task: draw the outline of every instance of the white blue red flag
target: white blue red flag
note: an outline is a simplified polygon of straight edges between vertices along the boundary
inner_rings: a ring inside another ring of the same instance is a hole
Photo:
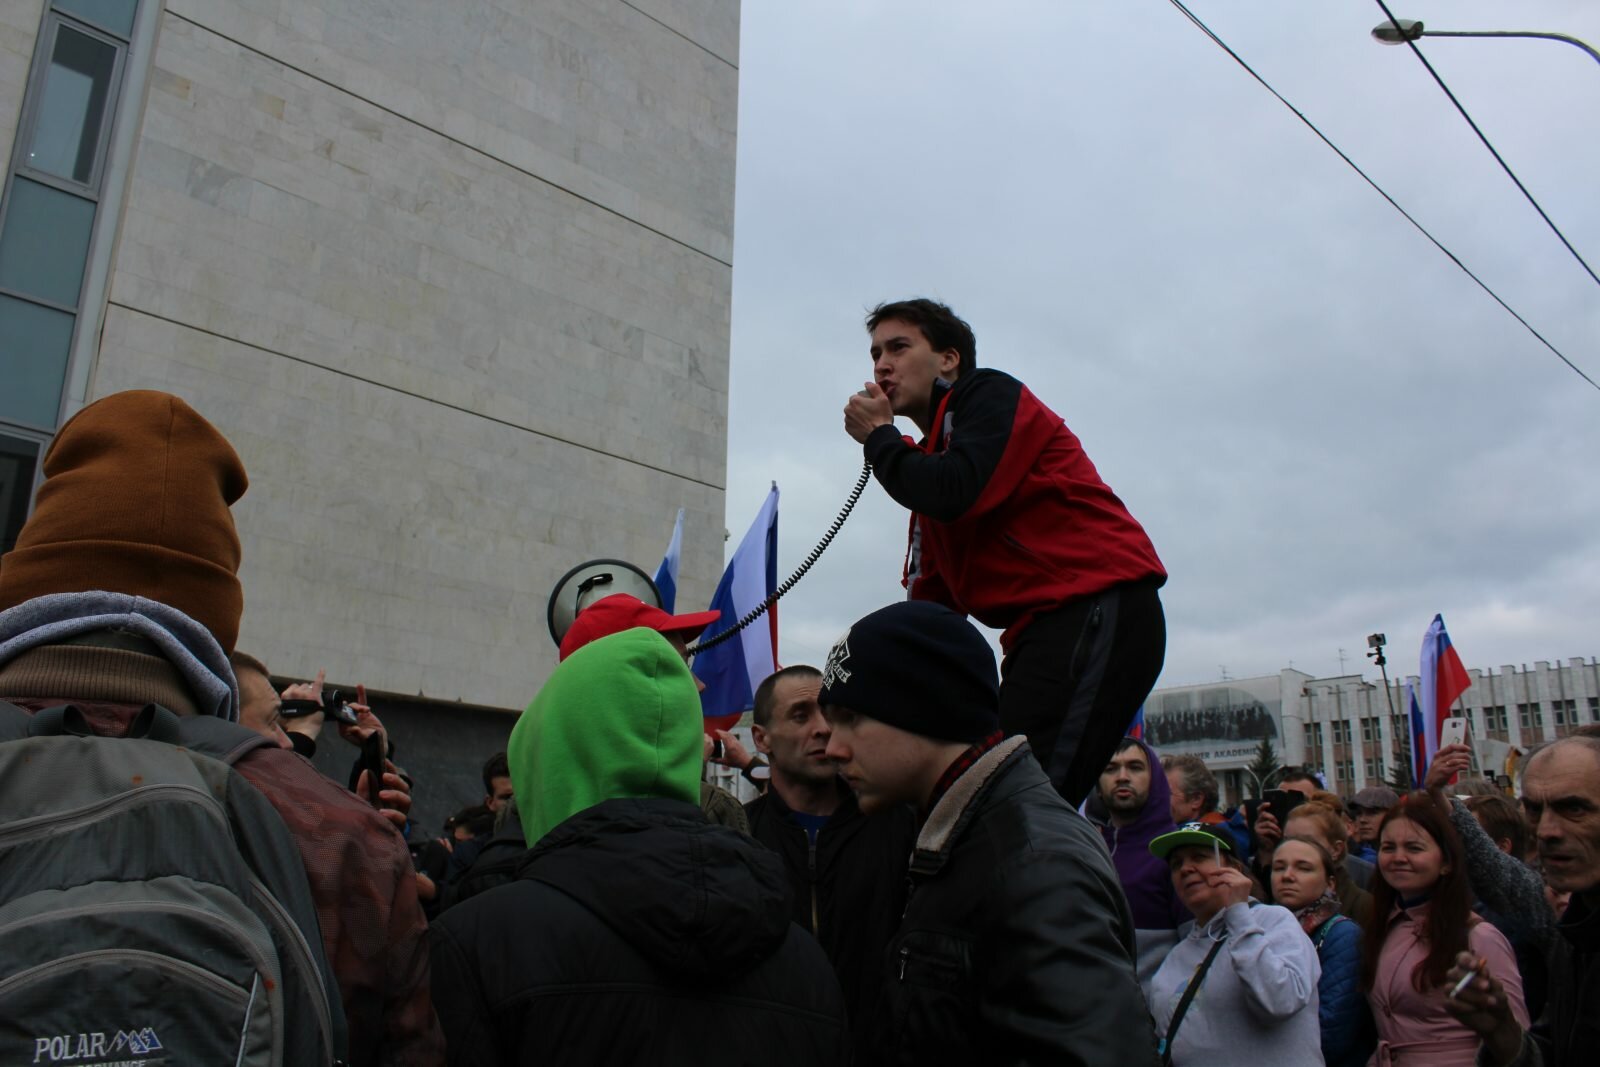
[[[684,509],[680,507],[677,512],[673,533],[670,540],[669,546],[654,578],[654,582],[660,596],[662,609],[669,614],[674,613],[682,543]]]
[[[1421,652],[1419,675],[1420,702],[1425,756],[1424,767],[1430,764],[1437,752],[1441,724],[1450,714],[1451,707],[1459,696],[1470,686],[1471,680],[1451,642],[1441,615],[1436,615],[1425,635]]]
[[[1145,723],[1144,706],[1141,704],[1126,732],[1127,737],[1143,740],[1145,731]]]
[[[710,727],[726,729],[744,712],[752,708],[755,688],[776,669],[777,614],[775,605],[740,634],[696,656],[692,669],[706,687],[701,695],[703,711]],[[774,483],[755,520],[731,558],[709,607],[722,613],[700,637],[702,643],[731,628],[740,619],[769,599],[776,590],[779,487]]]

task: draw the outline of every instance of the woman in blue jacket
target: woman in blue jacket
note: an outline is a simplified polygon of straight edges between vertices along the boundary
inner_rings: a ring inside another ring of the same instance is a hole
[[[1376,1044],[1368,1004],[1360,983],[1362,928],[1340,912],[1336,880],[1342,873],[1325,846],[1308,837],[1285,837],[1273,854],[1271,877],[1273,895],[1278,904],[1292,911],[1315,947],[1322,968],[1318,988],[1322,1051],[1327,1067],[1363,1067]]]

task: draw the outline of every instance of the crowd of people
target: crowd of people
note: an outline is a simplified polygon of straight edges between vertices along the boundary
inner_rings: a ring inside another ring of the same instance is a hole
[[[787,665],[755,692],[751,753],[729,734],[708,737],[688,645],[707,623],[616,593],[584,606],[561,641],[558,665],[482,770],[483,791],[436,835],[410,823],[411,782],[364,691],[336,700],[317,679],[278,688],[265,662],[236,647],[243,599],[232,505],[248,486],[238,455],[212,425],[176,396],[139,390],[89,404],[56,434],[33,515],[0,565],[0,1045],[10,1060],[39,1064],[165,1061],[387,1064],[658,1063],[940,1063],[1568,1067],[1595,1062],[1600,1014],[1600,737],[1570,736],[1531,755],[1516,799],[1467,773],[1467,746],[1441,748],[1421,788],[1403,795],[1378,786],[1341,798],[1306,768],[1284,771],[1271,798],[1224,812],[1211,768],[1133,737],[1103,741],[1106,688],[1080,692],[1046,745],[1013,728],[1027,687],[1005,688],[991,646],[960,611],[925,598],[897,602],[858,619],[819,665]],[[350,745],[351,773],[335,782],[304,758],[330,731]],[[706,781],[710,760],[740,768],[761,793],[746,805]],[[1084,784],[1080,763],[1098,751],[1098,773]],[[1086,614],[1100,628],[1109,600]]]

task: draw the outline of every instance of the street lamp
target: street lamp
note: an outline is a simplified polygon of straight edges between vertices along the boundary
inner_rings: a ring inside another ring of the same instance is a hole
[[[1373,37],[1382,44],[1397,45],[1415,41],[1423,37],[1486,37],[1547,39],[1565,42],[1580,48],[1600,63],[1600,53],[1583,41],[1565,34],[1539,31],[1453,31],[1425,30],[1423,21],[1399,18],[1379,24],[1371,32]]]
[[[1260,778],[1247,766],[1238,769],[1249,776],[1256,789],[1256,797],[1264,796],[1266,785],[1270,783],[1278,776],[1292,768],[1286,765],[1278,768],[1269,773],[1264,780]]]

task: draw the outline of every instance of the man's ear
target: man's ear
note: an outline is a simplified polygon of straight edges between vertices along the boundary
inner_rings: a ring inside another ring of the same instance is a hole
[[[758,752],[763,755],[771,756],[771,749],[765,728],[758,724],[753,724],[751,728],[752,738]]]
[[[954,379],[960,365],[961,359],[959,351],[952,348],[939,353],[939,370],[940,376],[950,380]]]

